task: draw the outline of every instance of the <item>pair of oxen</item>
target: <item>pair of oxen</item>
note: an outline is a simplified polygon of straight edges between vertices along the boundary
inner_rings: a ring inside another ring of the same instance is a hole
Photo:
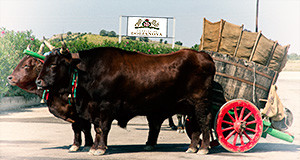
[[[81,131],[85,136],[85,149],[90,149],[88,152],[94,155],[101,155],[105,153],[107,149],[107,137],[113,120],[117,120],[120,127],[125,128],[129,120],[136,116],[146,116],[149,124],[149,133],[145,148],[147,150],[152,150],[156,144],[161,125],[165,119],[175,114],[180,114],[189,115],[189,124],[187,127],[188,134],[191,140],[191,144],[186,152],[193,153],[207,154],[209,146],[211,111],[210,112],[211,101],[212,85],[215,72],[215,66],[213,60],[207,53],[184,49],[173,53],[162,55],[149,55],[141,53],[126,51],[120,49],[108,47],[101,47],[83,51],[76,53],[70,53],[66,48],[65,44],[60,48],[53,47],[48,41],[44,41],[37,54],[41,54],[45,43],[52,53],[45,57],[45,61],[27,55],[22,59],[8,79],[11,85],[16,85],[25,90],[43,97],[46,89],[47,104],[50,112],[60,118],[72,123],[72,127],[74,132],[74,142],[69,151],[77,151],[81,145]],[[94,143],[91,134],[91,123],[93,124],[96,133]],[[203,140],[201,141],[200,136],[201,132]]]

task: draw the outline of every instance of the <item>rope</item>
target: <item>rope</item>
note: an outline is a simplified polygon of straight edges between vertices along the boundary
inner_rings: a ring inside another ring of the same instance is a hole
[[[70,99],[74,98],[75,100],[76,98],[76,92],[78,84],[78,72],[75,68],[74,71],[72,79],[72,84],[71,82],[72,88],[72,92],[73,93],[69,94],[68,99],[69,104],[71,105],[71,103]]]
[[[252,95],[253,101],[256,105],[256,100],[255,96],[256,90],[256,71],[255,64],[252,60],[253,70],[254,70],[253,73],[253,79],[254,77],[253,84],[253,94]]]

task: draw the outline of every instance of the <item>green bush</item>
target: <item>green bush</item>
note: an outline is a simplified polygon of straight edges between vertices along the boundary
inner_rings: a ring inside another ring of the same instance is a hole
[[[121,43],[108,41],[104,41],[100,46],[105,47],[114,47],[119,48],[130,51],[137,51],[142,52],[148,54],[165,54],[174,52],[179,50],[179,48],[175,48],[167,47],[164,45],[158,44],[154,44],[137,41],[133,41],[127,40],[129,41],[121,41]]]

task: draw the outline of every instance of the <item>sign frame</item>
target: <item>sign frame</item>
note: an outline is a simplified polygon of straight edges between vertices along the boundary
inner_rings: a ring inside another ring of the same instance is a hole
[[[119,19],[119,43],[121,43],[122,31],[122,19],[125,18],[126,18],[127,23],[125,36],[128,37],[140,37],[157,38],[172,38],[173,42],[172,43],[172,48],[174,48],[175,44],[175,17],[162,17],[146,16],[125,16],[121,15]],[[128,32],[129,23],[128,25],[129,18],[135,18],[152,19],[156,19],[154,18],[161,19],[166,19],[166,32],[165,36],[161,37],[144,36],[138,36],[140,35],[133,36],[135,35],[129,35]],[[169,21],[172,20],[173,22],[173,31],[172,36],[169,36]]]

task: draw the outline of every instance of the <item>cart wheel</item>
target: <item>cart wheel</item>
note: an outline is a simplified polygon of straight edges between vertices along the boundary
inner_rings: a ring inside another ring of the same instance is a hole
[[[216,134],[218,138],[219,143],[227,150],[233,152],[245,152],[249,150],[255,146],[258,142],[259,138],[261,137],[263,126],[262,118],[259,111],[254,104],[246,100],[236,99],[237,100],[232,100],[223,105],[220,109],[216,117],[215,122],[215,128]]]

